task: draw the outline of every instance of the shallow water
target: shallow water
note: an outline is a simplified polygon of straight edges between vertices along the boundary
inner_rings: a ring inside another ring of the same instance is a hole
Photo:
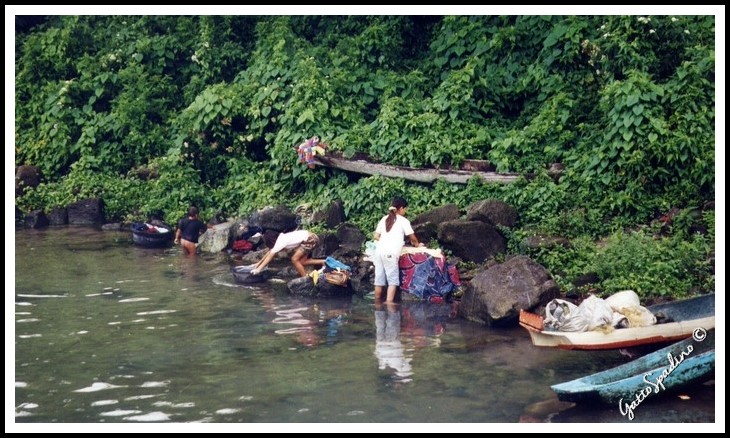
[[[572,352],[535,348],[522,328],[493,329],[455,318],[449,305],[402,304],[397,311],[375,310],[373,302],[356,296],[339,299],[305,299],[289,295],[284,280],[276,277],[257,287],[236,284],[230,272],[231,262],[225,253],[186,258],[178,248],[150,249],[133,246],[130,233],[70,227],[44,230],[18,230],[15,235],[15,423],[144,423],[148,422],[279,423],[505,423],[534,422],[630,422],[616,407],[586,406],[570,407],[557,401],[549,386],[627,362],[619,352]],[[639,405],[633,422],[715,422],[714,382],[687,389],[688,401],[672,395]]]

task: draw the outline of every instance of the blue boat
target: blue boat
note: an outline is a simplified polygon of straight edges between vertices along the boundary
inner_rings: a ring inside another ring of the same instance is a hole
[[[706,331],[699,329],[691,337],[622,365],[594,374],[570,381],[550,386],[561,401],[615,404],[619,403],[623,413],[634,408],[644,400],[677,390],[693,384],[698,384],[714,378],[715,367],[714,330]]]

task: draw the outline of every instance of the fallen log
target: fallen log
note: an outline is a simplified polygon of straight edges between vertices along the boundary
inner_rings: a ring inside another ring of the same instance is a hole
[[[362,174],[391,177],[426,183],[432,183],[441,178],[450,183],[466,184],[470,178],[477,176],[488,182],[499,183],[513,183],[524,175],[514,173],[503,173],[479,171],[433,169],[420,169],[374,163],[362,160],[353,160],[317,155],[314,158],[314,164]]]

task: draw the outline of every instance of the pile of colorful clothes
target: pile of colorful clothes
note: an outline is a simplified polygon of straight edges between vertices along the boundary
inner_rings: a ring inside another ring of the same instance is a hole
[[[325,153],[326,144],[320,142],[319,137],[313,135],[313,137],[300,144],[297,149],[299,160],[299,162],[307,164],[310,169],[314,169],[314,158],[316,154],[324,155]]]
[[[404,247],[399,260],[401,287],[402,292],[411,294],[423,301],[435,303],[450,301],[452,293],[460,287],[461,283],[458,272],[455,266],[447,263],[445,257],[440,250],[435,250],[423,248]]]

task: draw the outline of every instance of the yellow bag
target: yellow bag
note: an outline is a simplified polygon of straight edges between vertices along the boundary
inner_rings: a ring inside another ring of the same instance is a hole
[[[342,286],[347,286],[349,279],[349,271],[331,271],[324,273],[324,277],[325,281],[331,284]]]

